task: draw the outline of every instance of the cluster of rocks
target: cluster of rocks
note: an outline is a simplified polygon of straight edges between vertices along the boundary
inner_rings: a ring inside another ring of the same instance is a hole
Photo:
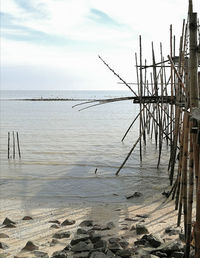
[[[62,222],[55,220],[49,221],[54,228],[61,229],[54,233],[49,246],[55,246],[62,239],[66,239],[66,245],[62,250],[54,252],[50,258],[64,258],[68,257],[79,258],[110,258],[114,257],[123,258],[133,257],[140,258],[155,258],[157,257],[184,258],[184,246],[183,244],[184,236],[180,228],[167,227],[164,233],[170,236],[179,235],[179,240],[170,241],[164,240],[159,236],[154,234],[150,234],[146,226],[140,222],[134,225],[133,224],[129,231],[135,231],[136,235],[141,236],[131,245],[122,237],[111,237],[112,235],[107,234],[103,234],[104,231],[108,231],[114,229],[116,225],[112,222],[109,222],[104,225],[95,224],[92,220],[88,220],[82,221],[73,236],[70,231],[66,231],[63,227],[73,225],[77,222],[76,221],[67,219]],[[30,257],[49,258],[48,253],[39,251],[39,247],[29,240],[22,249],[22,251],[29,252],[32,256]],[[7,218],[3,222],[3,227],[16,227],[16,223]],[[4,250],[10,248],[5,244],[0,241],[0,249]],[[138,218],[143,219],[147,218],[149,216],[144,214],[145,215],[137,215]],[[0,237],[3,238],[8,238],[9,236],[1,232]],[[136,221],[138,219],[126,218],[125,221]],[[24,217],[24,220],[31,220],[31,217]],[[0,258],[4,258],[3,254],[0,254]],[[190,256],[193,257],[193,249]]]

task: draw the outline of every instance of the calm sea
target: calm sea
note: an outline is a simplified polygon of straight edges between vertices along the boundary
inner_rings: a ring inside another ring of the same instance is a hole
[[[0,188],[0,198],[20,199],[25,202],[44,200],[47,205],[49,199],[58,202],[127,202],[125,196],[136,191],[142,192],[144,196],[136,200],[129,200],[129,202],[145,201],[150,198],[156,198],[168,184],[167,162],[168,158],[168,151],[166,146],[163,147],[163,156],[160,168],[156,169],[158,153],[150,139],[147,145],[143,150],[144,157],[142,165],[139,160],[139,147],[135,149],[125,166],[116,178],[115,173],[125,158],[128,152],[137,139],[138,135],[138,123],[137,121],[122,144],[121,139],[129,126],[139,111],[139,107],[131,101],[124,101],[95,107],[80,112],[78,108],[71,107],[79,101],[46,101],[34,102],[30,101],[6,100],[4,99],[38,98],[59,98],[96,99],[127,96],[132,96],[128,91],[1,91],[0,136],[1,147],[0,152],[1,157]],[[22,156],[21,160],[17,156],[15,160],[7,158],[7,134],[13,131],[18,132]]]

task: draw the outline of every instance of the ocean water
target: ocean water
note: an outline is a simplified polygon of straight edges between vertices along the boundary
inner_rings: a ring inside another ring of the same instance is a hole
[[[163,144],[163,154],[160,168],[156,169],[158,153],[152,141],[148,138],[148,144],[143,149],[143,161],[141,165],[139,158],[139,145],[135,149],[119,176],[114,175],[139,135],[137,120],[123,143],[121,139],[129,126],[139,111],[139,106],[129,101],[125,101],[97,106],[80,112],[80,106],[72,109],[73,105],[80,103],[80,101],[23,101],[15,99],[32,98],[56,98],[95,99],[130,96],[132,95],[127,91],[1,91],[0,102],[1,111],[0,116],[0,156],[1,160],[0,169],[0,198],[19,199],[23,202],[30,202],[44,200],[44,205],[48,205],[49,200],[54,200],[55,204],[59,202],[65,203],[72,202],[110,202],[114,203],[129,202],[144,202],[149,199],[156,198],[169,184],[167,168],[168,160],[168,147]],[[19,132],[21,160],[16,153],[16,159],[7,159],[7,138],[8,132]],[[136,191],[143,192],[143,197],[127,200],[125,196]]]

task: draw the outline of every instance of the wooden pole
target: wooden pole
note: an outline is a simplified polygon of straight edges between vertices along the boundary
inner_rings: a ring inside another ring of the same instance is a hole
[[[14,130],[12,133],[13,138],[12,136],[13,140],[13,159],[15,159],[15,139]]]
[[[18,132],[16,133],[17,137],[17,141],[18,151],[19,157],[21,160],[21,154],[19,141],[19,137]]]
[[[10,159],[10,132],[8,132],[8,159]]]

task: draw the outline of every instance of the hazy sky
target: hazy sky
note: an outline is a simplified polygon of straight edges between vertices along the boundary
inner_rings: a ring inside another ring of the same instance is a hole
[[[188,0],[182,0],[62,0],[1,0],[1,89],[30,89],[87,90],[117,90],[126,88],[117,84],[118,80],[103,64],[98,58],[99,54],[128,82],[135,82],[135,64],[134,55],[139,49],[138,39],[141,34],[144,51],[143,56],[150,58],[150,52],[151,42],[154,41],[155,48],[159,49],[160,42],[162,42],[165,54],[168,55],[169,37],[169,26],[173,23],[173,29],[177,37],[177,51],[178,49],[178,42],[181,31],[183,19],[187,18]],[[199,15],[200,7],[199,0],[193,0],[194,9]],[[157,59],[160,59],[158,50]]]

